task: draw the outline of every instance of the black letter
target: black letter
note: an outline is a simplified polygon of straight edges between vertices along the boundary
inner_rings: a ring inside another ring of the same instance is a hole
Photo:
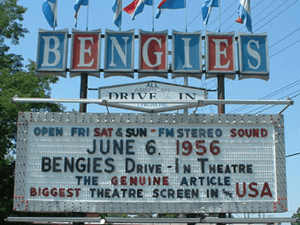
[[[129,173],[130,173],[134,171],[135,167],[135,161],[134,160],[130,158],[126,158],[125,161],[125,167],[126,171],[124,172]],[[131,169],[128,169],[129,165],[128,167],[128,162],[129,160],[132,164],[131,168],[132,167]]]

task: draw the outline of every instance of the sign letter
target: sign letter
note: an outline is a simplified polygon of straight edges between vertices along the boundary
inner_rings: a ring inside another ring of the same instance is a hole
[[[226,39],[215,39],[211,40],[215,43],[215,64],[214,68],[217,69],[226,69],[228,68],[230,64],[230,60],[228,60],[228,61],[225,65],[221,65],[221,55],[224,55],[226,59],[227,57],[227,53],[226,49],[228,46],[228,40]],[[226,47],[222,52],[221,48],[221,43],[225,43]]]
[[[250,55],[257,60],[257,66],[253,66],[253,65],[248,58],[248,64],[251,69],[255,69],[254,70],[259,68],[261,64],[261,58],[259,52],[258,52],[251,48],[250,44],[252,43],[255,44],[258,49],[260,48],[259,43],[260,42],[252,40],[248,42],[247,49]]]
[[[43,62],[41,66],[44,67],[48,67],[55,66],[59,63],[60,59],[61,58],[60,53],[58,49],[60,45],[60,43],[59,39],[55,36],[45,36],[43,37],[42,37],[45,43],[44,46],[44,53]],[[52,52],[54,55],[54,60],[51,64],[51,62],[49,62],[49,56]],[[51,39],[54,43],[54,47],[52,48],[50,48],[50,43]]]

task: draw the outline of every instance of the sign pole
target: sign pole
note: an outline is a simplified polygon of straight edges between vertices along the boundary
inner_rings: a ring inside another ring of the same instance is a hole
[[[219,74],[218,77],[218,100],[225,100],[225,75],[223,75]],[[225,104],[218,104],[218,113],[221,114],[225,114]]]
[[[225,75],[218,74],[218,100],[225,100]],[[219,104],[218,107],[218,113],[221,114],[225,114],[225,104]],[[220,24],[221,10],[221,4],[220,6],[221,1],[219,0],[219,33],[221,32]],[[226,213],[219,213],[218,216],[218,218],[226,218]],[[217,225],[226,225],[223,223],[217,223]]]
[[[81,77],[80,94],[80,99],[87,99],[88,80],[88,75],[86,74],[82,74]],[[80,112],[86,113],[87,111],[87,103],[80,103],[79,113]]]

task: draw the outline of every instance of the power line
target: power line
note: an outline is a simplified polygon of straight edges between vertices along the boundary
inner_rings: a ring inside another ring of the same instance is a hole
[[[295,86],[299,84],[300,83],[300,79],[299,79],[295,81],[294,81],[291,83],[271,93],[260,98],[258,99],[261,100],[265,100],[270,98],[289,89],[290,89]],[[243,106],[231,111],[230,113],[236,112],[247,109],[248,108],[252,106],[253,105],[245,105],[247,106]]]
[[[300,155],[300,152],[296,153],[284,156],[286,157],[286,158],[298,155]]]
[[[284,9],[279,13],[273,17],[264,24],[258,28],[255,32],[262,28],[263,27],[267,24],[269,23],[277,17],[288,9],[300,0],[297,0],[290,5]],[[282,6],[284,4],[286,4],[286,2],[285,2],[281,5],[279,6]]]
[[[298,40],[294,42],[286,47],[278,51],[269,57],[271,58],[282,52],[287,49],[296,44],[299,42],[300,42],[300,39],[298,39]]]
[[[254,17],[258,19],[259,19],[259,22],[256,23],[256,25],[260,24],[262,22],[267,18],[270,16],[285,4],[289,1],[290,0],[288,0],[280,5],[269,13],[270,14],[265,15],[266,9],[270,8],[270,6],[274,4],[276,1],[277,0],[273,1],[264,8],[259,12],[257,17]],[[260,19],[258,18],[261,16],[263,16],[263,19]]]
[[[269,49],[280,43],[280,42],[284,40],[288,37],[300,30],[300,27],[298,28],[284,37],[272,45],[268,47],[270,48]]]
[[[275,105],[273,105],[268,107],[264,106],[262,106],[255,109],[251,111],[249,111],[249,113],[253,112],[259,109],[261,109],[263,110],[259,111],[257,111],[256,114],[258,114],[271,108],[275,107]],[[293,99],[299,96],[300,94],[300,89],[298,89],[298,90],[287,95],[279,99],[283,99],[288,97],[292,94],[295,94],[295,95],[289,98],[292,99]],[[296,94],[294,93],[298,93]],[[265,109],[263,109],[261,108],[263,108]],[[265,108],[264,107],[265,107],[267,107]]]
[[[190,23],[186,26],[188,27],[199,17],[202,12],[201,10],[194,18],[191,22],[188,22]]]
[[[221,15],[222,15],[226,12],[229,10],[227,9],[229,9],[235,4],[239,1],[238,0],[234,0],[236,1],[233,1],[233,3],[227,7]],[[231,17],[235,14],[237,13],[235,12],[232,14],[224,20],[226,22],[221,23],[220,26],[227,22],[229,19]],[[216,19],[212,22],[214,22],[218,19]],[[212,23],[208,26],[209,27]],[[216,32],[216,29],[215,30]]]

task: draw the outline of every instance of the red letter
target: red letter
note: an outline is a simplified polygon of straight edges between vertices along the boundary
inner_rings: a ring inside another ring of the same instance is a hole
[[[127,177],[125,176],[121,176],[121,185],[127,185]]]
[[[168,176],[164,176],[163,179],[163,185],[169,185],[169,179],[168,181],[169,177]]]
[[[59,197],[65,197],[65,189],[64,188],[60,188],[59,191]]]
[[[254,187],[252,186],[257,186],[257,183],[255,182],[253,182],[249,184],[249,189],[255,193],[256,194],[249,194],[249,197],[257,197],[259,193],[258,194],[258,190]]]
[[[231,133],[231,137],[236,137],[236,129],[231,129],[230,131]]]
[[[54,197],[58,196],[57,195],[57,188],[52,188],[51,191],[51,195]]]
[[[81,189],[79,188],[75,188],[76,193],[76,197],[79,197],[79,193]]]
[[[118,185],[118,180],[116,176],[114,176],[113,178],[112,176],[111,183],[113,185]]]
[[[94,136],[97,137],[100,135],[99,130],[101,129],[99,128],[95,128],[94,131]]]
[[[246,194],[246,184],[244,181],[243,186],[243,192],[244,193],[240,194],[239,189],[239,183],[236,183],[236,194],[240,197],[244,197]]]
[[[264,197],[266,195],[270,197],[272,197],[272,194],[268,183],[266,182],[265,182],[263,187],[262,192],[260,196],[260,197]]]
[[[48,188],[44,188],[42,192],[42,194],[46,197],[50,196],[49,195],[49,189]]]
[[[73,197],[73,190],[74,189],[71,188],[67,189],[67,193],[68,193],[67,197]]]
[[[34,187],[30,188],[30,196],[36,196],[37,194],[36,188],[32,188]]]
[[[261,137],[266,137],[268,135],[268,131],[265,129],[261,129]]]

